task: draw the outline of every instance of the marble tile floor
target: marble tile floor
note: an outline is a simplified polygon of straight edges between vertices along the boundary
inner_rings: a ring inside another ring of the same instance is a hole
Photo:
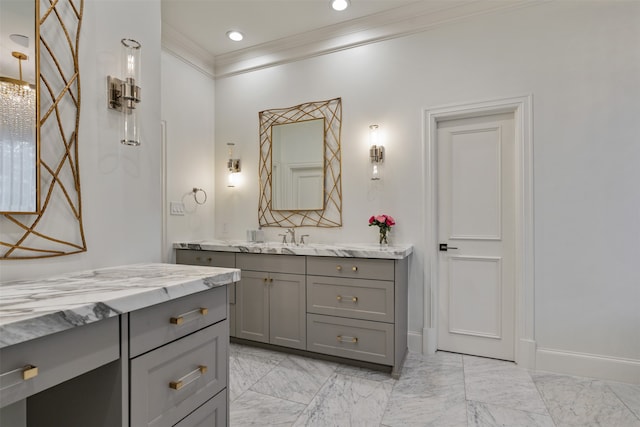
[[[562,427],[567,426],[640,427],[640,386],[541,372],[530,372],[509,362],[442,352],[427,356],[410,352],[400,379],[395,381],[386,373],[231,343],[230,358],[230,427],[255,426],[355,426],[368,427],[427,426],[468,427],[503,426],[515,427],[534,426]]]

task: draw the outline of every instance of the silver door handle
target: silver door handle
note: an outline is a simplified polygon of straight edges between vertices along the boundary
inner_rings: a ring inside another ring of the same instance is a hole
[[[439,250],[442,251],[447,251],[450,249],[460,249],[457,247],[452,247],[447,245],[449,244],[444,243],[440,243],[439,246]]]

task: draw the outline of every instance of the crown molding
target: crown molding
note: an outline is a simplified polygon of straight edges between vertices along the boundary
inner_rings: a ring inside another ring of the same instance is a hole
[[[215,60],[214,56],[178,31],[173,27],[162,21],[162,32],[161,39],[162,49],[191,65],[209,77],[215,78]]]
[[[352,48],[408,35],[476,16],[491,13],[543,3],[536,0],[444,0],[440,1],[420,1],[390,10],[266,43],[220,55],[213,57],[174,29],[163,24],[162,35],[163,47],[197,67],[215,78],[222,78]]]

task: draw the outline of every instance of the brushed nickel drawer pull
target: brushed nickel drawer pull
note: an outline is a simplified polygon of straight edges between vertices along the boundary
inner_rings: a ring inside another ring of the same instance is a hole
[[[338,335],[337,337],[337,341],[343,343],[354,343],[354,344],[358,342],[358,338],[356,337],[351,337]]]
[[[179,390],[184,387],[195,381],[206,373],[208,369],[207,366],[201,365],[198,368],[190,372],[176,381],[169,382],[169,387],[174,390]]]
[[[351,300],[353,303],[357,303],[358,301],[358,297],[354,296],[345,296],[337,295],[337,297],[336,297],[339,302],[342,302],[343,299]]]
[[[358,271],[358,267],[357,266],[353,266],[352,269],[353,272],[357,272]]]
[[[199,308],[194,310],[193,310],[180,315],[176,317],[171,317],[170,319],[170,323],[176,325],[181,325],[185,322],[185,318],[197,313],[201,314],[202,316],[206,316],[208,313],[208,308]]]
[[[16,369],[0,374],[0,378],[11,376],[16,376],[20,375],[24,381],[29,380],[37,376],[39,372],[38,371],[38,367],[28,364],[20,368]]]
[[[342,270],[342,266],[341,265],[337,265],[336,268],[337,271],[341,271]]]

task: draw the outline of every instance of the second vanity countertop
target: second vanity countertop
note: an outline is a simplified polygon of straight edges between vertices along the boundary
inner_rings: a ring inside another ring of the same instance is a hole
[[[173,244],[174,249],[204,250],[226,252],[277,254],[337,257],[373,258],[382,259],[404,259],[413,252],[413,245],[406,244],[382,246],[374,244],[306,244],[302,245],[284,244],[271,242],[259,243],[240,241],[202,240],[201,241],[177,242]]]
[[[8,346],[87,324],[216,287],[240,281],[240,269],[154,263],[131,265],[76,272],[38,280],[9,282],[0,284],[0,348]]]

